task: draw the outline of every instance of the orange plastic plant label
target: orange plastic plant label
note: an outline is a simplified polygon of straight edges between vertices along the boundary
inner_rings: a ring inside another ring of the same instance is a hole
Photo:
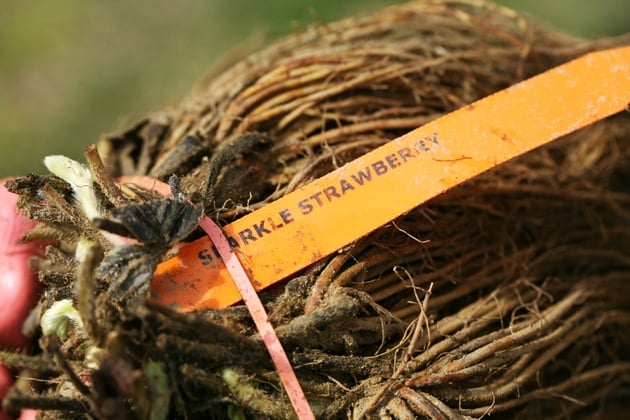
[[[459,184],[506,161],[626,108],[630,102],[630,46],[589,54],[482,99],[399,137],[276,201],[224,227],[224,232],[257,290],[269,286],[347,245],[417,206]],[[183,247],[177,256],[158,265],[152,284],[152,296],[159,302],[175,306],[182,311],[225,307],[239,301],[241,297],[217,252],[208,238],[202,238]]]

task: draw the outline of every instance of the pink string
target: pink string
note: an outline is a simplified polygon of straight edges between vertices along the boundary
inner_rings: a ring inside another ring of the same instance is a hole
[[[247,274],[232,249],[222,231],[210,218],[204,217],[200,223],[200,227],[205,231],[217,249],[236,285],[251,315],[267,349],[278,372],[281,381],[287,393],[293,407],[300,420],[313,419],[315,418],[286,354],[273,327],[269,321],[263,305]]]

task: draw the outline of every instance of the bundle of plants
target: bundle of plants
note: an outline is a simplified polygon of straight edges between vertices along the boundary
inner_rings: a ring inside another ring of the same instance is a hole
[[[4,409],[38,408],[40,417],[162,418],[291,418],[295,416],[277,373],[244,304],[185,313],[152,300],[150,282],[157,264],[175,254],[178,246],[204,235],[196,226],[203,213],[221,224],[230,223],[414,128],[487,95],[585,53],[627,43],[629,38],[588,41],[565,35],[491,3],[470,0],[415,2],[393,6],[372,15],[314,25],[238,62],[204,81],[182,102],[88,148],[85,165],[56,156],[45,159],[52,175],[28,175],[11,182],[25,214],[39,222],[25,239],[51,241],[44,258],[35,261],[43,289],[39,303],[24,328],[36,342],[29,355],[3,353],[3,362],[17,370],[19,379],[4,401]],[[621,113],[498,167],[435,198],[266,291],[259,293],[315,415],[320,418],[442,418],[590,416],[619,408],[628,394],[630,330],[630,117]],[[119,180],[141,175],[171,183],[174,195],[165,199],[153,190]],[[120,244],[120,237],[131,237],[136,244]]]

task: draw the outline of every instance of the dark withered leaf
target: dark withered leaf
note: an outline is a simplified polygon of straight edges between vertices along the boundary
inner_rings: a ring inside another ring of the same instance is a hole
[[[122,245],[114,248],[106,254],[103,260],[96,270],[96,277],[101,280],[109,284],[109,289],[111,294],[116,297],[121,297],[124,295],[141,294],[147,291],[155,268],[160,259],[160,254],[153,252],[149,247],[141,245]]]
[[[188,135],[182,141],[166,152],[155,164],[149,173],[149,176],[161,179],[171,174],[175,173],[182,174],[188,166],[190,169],[190,162],[198,158],[204,150],[204,144],[196,137]]]
[[[249,132],[237,136],[221,144],[214,150],[213,155],[209,163],[209,168],[206,181],[204,206],[209,209],[245,205],[251,200],[257,201],[263,197],[265,192],[269,189],[269,171],[276,161],[270,152],[273,142],[265,133]]]
[[[135,125],[121,134],[114,136],[108,136],[102,139],[99,146],[104,163],[114,178],[125,174],[146,174],[154,162],[158,144],[168,132],[169,126],[166,122],[149,119],[143,119]]]
[[[145,244],[163,247],[169,247],[189,235],[197,226],[201,218],[203,211],[201,207],[193,205],[185,199],[179,187],[179,180],[174,176],[169,180],[173,197],[139,204],[133,204],[120,207],[112,211],[115,218],[129,231],[131,235]]]
[[[170,199],[165,199],[146,203],[121,207],[114,212],[116,216],[135,238],[146,244],[162,244],[167,246],[184,238],[193,231],[198,224],[203,210],[188,203]]]

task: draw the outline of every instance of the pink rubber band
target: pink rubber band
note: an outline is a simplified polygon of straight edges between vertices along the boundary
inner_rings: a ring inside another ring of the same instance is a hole
[[[315,418],[286,354],[273,327],[269,321],[263,305],[259,297],[240,262],[228,242],[221,229],[209,217],[205,217],[200,221],[200,226],[207,234],[217,249],[236,285],[251,315],[267,349],[278,372],[281,381],[287,393],[293,407],[300,420],[313,419]]]

